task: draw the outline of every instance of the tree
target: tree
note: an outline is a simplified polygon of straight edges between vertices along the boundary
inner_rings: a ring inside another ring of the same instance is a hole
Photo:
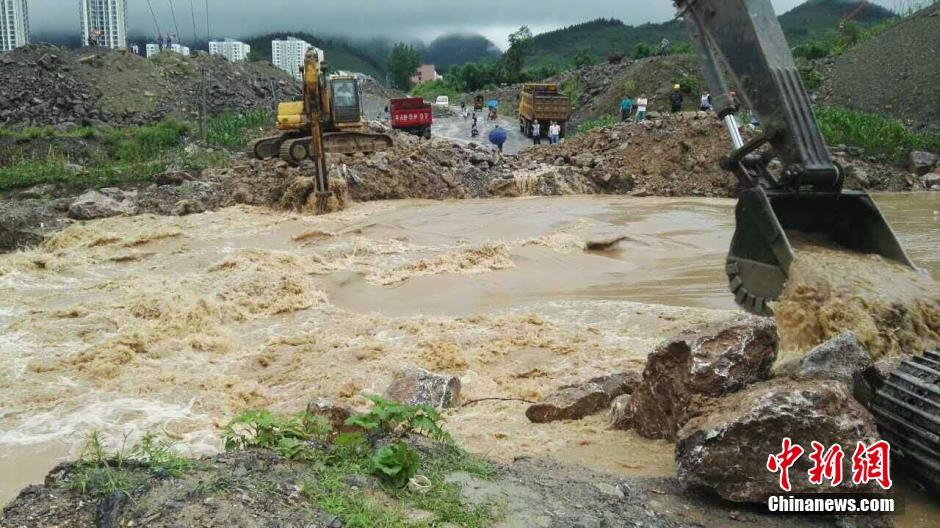
[[[587,48],[582,48],[577,51],[573,61],[574,67],[577,68],[594,65],[598,62],[597,58],[591,49]]]
[[[414,47],[403,43],[398,43],[392,50],[389,55],[387,63],[389,72],[391,73],[393,85],[398,88],[403,90],[407,90],[411,88],[410,79],[415,73],[420,63],[420,54]]]
[[[510,45],[508,50],[503,54],[502,65],[506,75],[506,82],[515,82],[520,78],[524,64],[524,57],[526,52],[531,47],[533,38],[531,30],[526,26],[522,26],[519,30],[510,34],[508,38]]]
[[[633,55],[635,59],[642,59],[651,56],[655,51],[654,47],[646,43],[641,42],[636,44],[633,51]]]

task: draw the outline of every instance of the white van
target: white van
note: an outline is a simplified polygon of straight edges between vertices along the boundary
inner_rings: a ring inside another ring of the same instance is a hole
[[[436,98],[435,105],[438,106],[445,107],[449,107],[449,97],[447,96],[439,96]]]

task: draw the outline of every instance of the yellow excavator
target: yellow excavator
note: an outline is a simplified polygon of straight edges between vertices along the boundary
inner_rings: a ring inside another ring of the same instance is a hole
[[[362,119],[361,94],[357,77],[346,75],[327,75],[327,67],[316,50],[306,52],[302,74],[303,84],[302,101],[279,102],[276,125],[281,134],[260,138],[249,146],[250,154],[259,159],[279,158],[293,165],[299,165],[303,160],[311,159],[316,167],[316,193],[320,196],[329,194],[325,154],[340,154],[369,153],[385,150],[391,147],[393,141],[389,135],[369,132]]]

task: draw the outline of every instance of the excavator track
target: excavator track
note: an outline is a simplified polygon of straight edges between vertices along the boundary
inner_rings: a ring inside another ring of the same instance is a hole
[[[392,138],[385,134],[378,134],[350,131],[325,133],[323,137],[324,149],[327,154],[336,154],[371,153],[386,150],[392,146]],[[298,165],[305,159],[310,158],[311,139],[309,135],[285,140],[279,147],[278,155],[280,159],[292,165]]]
[[[288,133],[274,136],[263,137],[251,142],[248,147],[248,154],[259,160],[274,158],[279,156],[281,147],[284,142],[296,136],[297,135]]]
[[[940,493],[940,350],[926,351],[923,357],[916,357],[903,361],[884,384],[877,389],[871,408],[883,437],[891,443],[893,454],[900,454],[904,466],[935,493]]]

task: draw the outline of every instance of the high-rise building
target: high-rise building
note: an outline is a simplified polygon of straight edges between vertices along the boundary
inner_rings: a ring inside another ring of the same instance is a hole
[[[162,52],[163,51],[172,51],[184,56],[189,56],[191,52],[190,48],[176,43],[169,44],[161,48],[161,45],[156,43],[147,43],[145,51],[146,57],[149,58]]]
[[[243,61],[247,59],[251,49],[250,45],[244,43],[227,37],[224,41],[209,41],[209,51],[210,55],[220,55],[232,62]]]
[[[0,0],[0,52],[6,52],[29,43],[29,28],[27,0]]]
[[[117,49],[123,49],[127,47],[127,0],[80,0],[80,10],[82,37],[82,46],[99,46]]]
[[[304,64],[305,55],[308,50],[312,49],[317,52],[320,61],[323,61],[324,57],[323,51],[302,40],[293,37],[289,37],[285,40],[272,40],[272,64],[289,73],[297,79],[301,79],[301,69]]]

